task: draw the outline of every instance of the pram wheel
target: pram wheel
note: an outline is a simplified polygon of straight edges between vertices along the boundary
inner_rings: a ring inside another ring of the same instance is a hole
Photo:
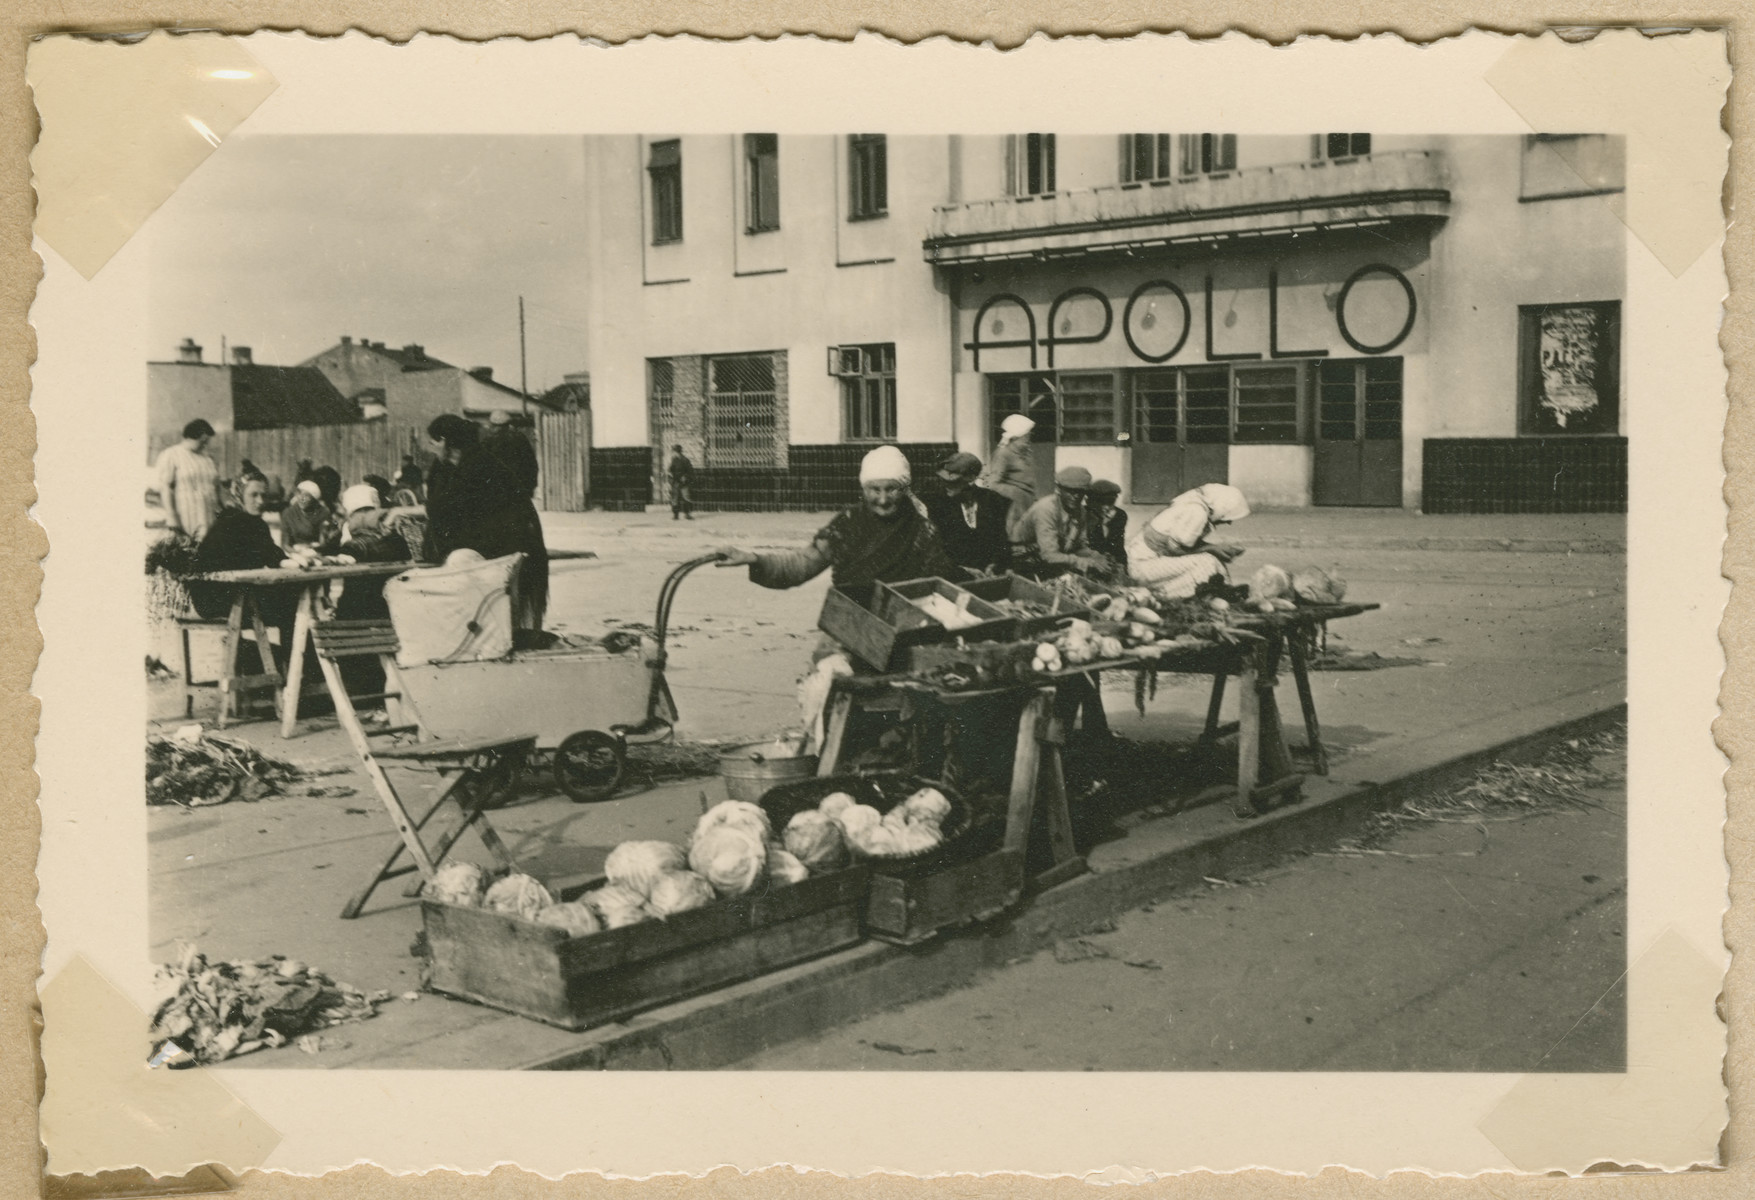
[[[621,741],[608,734],[597,731],[583,731],[569,735],[554,751],[554,771],[557,784],[576,804],[605,800],[612,796],[621,782],[625,766],[625,750]]]

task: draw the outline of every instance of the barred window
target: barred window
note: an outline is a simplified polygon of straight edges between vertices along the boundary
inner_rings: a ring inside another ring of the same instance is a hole
[[[1288,365],[1268,367],[1237,367],[1233,369],[1235,393],[1235,441],[1242,443],[1297,443],[1300,439],[1298,367]]]
[[[773,468],[777,463],[777,448],[780,444],[777,419],[775,359],[773,354],[748,354],[708,359],[709,383],[705,466],[723,468]]]
[[[778,143],[776,133],[744,134],[744,152],[746,168],[746,194],[747,230],[752,233],[772,231],[780,229]]]
[[[887,137],[882,134],[852,134],[848,139],[849,219],[862,220],[884,216],[887,212]]]
[[[650,147],[648,166],[652,206],[652,242],[658,244],[680,241],[683,235],[681,157],[679,139],[652,143]]]
[[[1113,373],[1108,372],[1061,373],[1058,378],[1060,397],[1060,421],[1059,440],[1062,444],[1079,445],[1103,445],[1113,443],[1116,429],[1116,392]]]

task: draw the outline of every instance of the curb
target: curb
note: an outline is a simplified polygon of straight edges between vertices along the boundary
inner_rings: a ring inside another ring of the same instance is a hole
[[[824,1031],[889,1007],[914,1002],[966,985],[982,974],[1140,906],[1201,883],[1204,876],[1224,877],[1335,841],[1361,828],[1373,814],[1395,807],[1418,792],[1459,781],[1495,761],[1525,761],[1539,757],[1560,741],[1596,732],[1625,717],[1626,703],[1617,703],[1408,772],[1388,782],[1345,785],[1334,794],[1280,809],[1104,871],[1084,874],[1036,896],[1023,909],[977,930],[939,938],[918,947],[904,948],[873,941],[580,1035],[585,1044],[517,1065],[521,1069],[572,1070],[609,1069],[705,1070],[725,1067],[764,1050]]]
[[[1531,538],[1505,539],[1486,537],[1377,537],[1359,536],[1317,537],[1306,539],[1282,535],[1251,536],[1246,543],[1253,547],[1274,548],[1458,552],[1504,552],[1513,553],[1626,555],[1625,543],[1603,540],[1575,540]]]

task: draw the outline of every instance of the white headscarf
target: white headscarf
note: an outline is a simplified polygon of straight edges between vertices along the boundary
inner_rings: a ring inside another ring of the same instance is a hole
[[[380,506],[381,500],[375,487],[368,484],[358,484],[348,488],[342,492],[340,500],[343,513],[349,515],[362,509],[375,508]]]
[[[1235,522],[1249,515],[1250,511],[1246,498],[1240,490],[1228,484],[1206,484],[1178,496],[1149,522],[1147,530],[1185,549],[1196,547],[1207,535],[1214,524]]]
[[[882,481],[893,481],[905,485],[911,484],[911,467],[907,459],[899,449],[893,446],[886,445],[875,448],[863,458],[859,472],[859,481],[861,485]]]
[[[1003,419],[1000,426],[1002,435],[1008,440],[1017,440],[1029,435],[1035,427],[1035,422],[1022,414],[1015,413],[1009,415]]]

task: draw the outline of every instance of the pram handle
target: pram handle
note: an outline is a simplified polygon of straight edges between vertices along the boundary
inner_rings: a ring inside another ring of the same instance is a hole
[[[688,561],[678,566],[670,573],[661,587],[657,603],[654,626],[654,636],[662,662],[666,640],[670,611],[678,588],[683,578],[692,571],[708,564],[720,561],[725,556],[717,551]]]

